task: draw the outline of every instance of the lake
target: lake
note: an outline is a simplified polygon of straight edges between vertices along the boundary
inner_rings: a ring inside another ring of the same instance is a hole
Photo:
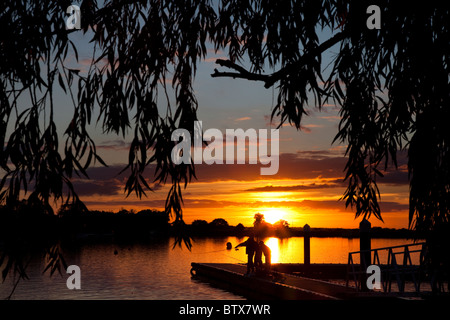
[[[159,240],[143,244],[121,244],[107,243],[83,244],[78,249],[65,252],[64,256],[68,265],[78,265],[81,271],[81,290],[69,290],[65,284],[69,274],[54,274],[51,278],[47,272],[43,276],[44,264],[38,256],[31,260],[27,269],[29,280],[21,280],[11,299],[32,300],[79,299],[106,299],[175,300],[181,299],[194,300],[211,300],[243,299],[245,298],[191,278],[190,273],[190,262],[207,262],[242,263],[246,261],[245,248],[226,250],[226,243],[231,242],[233,247],[247,238],[226,237],[224,238],[203,238],[194,240],[192,251],[188,251],[185,247],[172,249],[173,239]],[[311,263],[348,263],[348,252],[359,250],[359,239],[335,238],[311,238]],[[272,249],[272,263],[303,263],[303,237],[292,237],[283,239],[269,238],[264,241]],[[372,239],[372,248],[378,248],[413,243],[409,239]],[[9,276],[0,287],[0,300],[10,295],[15,279]]]

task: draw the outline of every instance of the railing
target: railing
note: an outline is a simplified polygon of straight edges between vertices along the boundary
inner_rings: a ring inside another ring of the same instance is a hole
[[[384,292],[391,292],[392,286],[392,281],[396,280],[398,291],[403,293],[405,289],[405,282],[407,278],[412,280],[416,292],[420,292],[420,286],[422,278],[423,265],[426,247],[424,242],[418,243],[380,248],[369,250],[350,252],[348,257],[347,276],[346,285],[349,286],[350,278],[352,278],[358,291],[364,290],[363,283],[367,278],[367,268],[371,265],[376,265],[380,267],[381,275],[381,284]],[[387,258],[386,264],[380,259],[380,253],[384,253],[383,257]],[[354,258],[355,255],[359,255],[359,265]],[[398,255],[404,255],[399,260]]]

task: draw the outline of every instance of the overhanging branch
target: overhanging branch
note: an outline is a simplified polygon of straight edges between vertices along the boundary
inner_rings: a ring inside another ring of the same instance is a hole
[[[254,73],[248,71],[244,68],[236,64],[229,60],[217,59],[215,63],[223,67],[235,70],[239,72],[220,72],[216,69],[214,69],[214,73],[210,75],[213,77],[224,77],[241,78],[249,80],[258,81],[262,81],[266,82],[270,75],[266,75]]]
[[[287,76],[293,70],[297,70],[306,64],[310,60],[344,39],[346,35],[344,31],[337,34],[312,50],[306,53],[297,61],[287,65],[272,74],[261,74],[250,72],[244,68],[229,60],[219,59],[216,60],[216,64],[227,68],[236,70],[238,72],[221,72],[215,69],[211,77],[225,77],[238,78],[255,81],[261,81],[265,83],[265,88],[270,88],[278,81]]]

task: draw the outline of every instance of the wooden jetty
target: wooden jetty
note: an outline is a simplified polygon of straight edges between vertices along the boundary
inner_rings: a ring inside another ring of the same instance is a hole
[[[420,297],[421,270],[425,244],[421,243],[408,244],[382,248],[371,249],[370,223],[364,219],[360,224],[360,251],[350,252],[348,264],[310,264],[310,227],[306,224],[303,229],[304,233],[304,263],[282,264],[273,264],[270,275],[245,275],[247,269],[245,264],[217,263],[191,263],[191,274],[204,279],[232,292],[240,293],[246,297],[258,299],[276,299],[291,300],[295,299],[310,300],[331,300],[375,298],[411,298]],[[366,285],[368,269],[372,264],[379,267],[383,291],[369,290]],[[405,281],[411,277],[415,287],[415,292],[405,292]],[[420,254],[420,264],[416,266],[412,264],[411,253]],[[388,250],[388,260],[383,264],[380,258],[379,252]],[[393,292],[390,285],[394,279],[398,285],[398,292]],[[403,263],[398,262],[399,257],[403,257]],[[350,286],[350,281],[354,281],[354,286]],[[329,280],[341,280],[342,285],[336,281]],[[421,245],[420,249],[413,247]]]
[[[257,299],[306,300],[339,300],[354,297],[357,292],[355,288],[323,280],[310,278],[277,271],[271,272],[270,276],[246,275],[246,264],[214,263],[191,263],[192,268],[191,273],[196,276],[204,278],[209,281],[212,281],[231,291],[245,293],[242,295]],[[282,266],[277,264],[274,269],[279,269],[283,267],[287,269],[291,269],[295,266],[291,265]],[[330,270],[330,266],[323,266],[321,267]],[[340,265],[336,265],[338,270]]]

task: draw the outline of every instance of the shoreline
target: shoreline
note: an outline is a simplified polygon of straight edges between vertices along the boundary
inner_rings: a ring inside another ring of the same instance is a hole
[[[206,237],[224,237],[228,236],[247,237],[252,234],[258,234],[254,227],[247,227],[239,228],[231,226],[212,228],[206,228],[200,229],[196,228],[191,225],[186,225],[187,229],[191,235],[191,236],[199,238]],[[309,237],[327,237],[352,238],[360,238],[360,230],[356,228],[351,229],[343,228],[311,228],[308,233]],[[419,238],[413,230],[375,227],[370,230],[371,238],[376,238],[397,239],[401,238],[412,239]],[[262,237],[276,237],[280,238],[299,237],[305,237],[305,231],[300,227],[277,229],[269,229],[259,234]]]
[[[216,237],[223,237],[232,236],[244,238],[253,234],[257,237],[276,237],[280,238],[299,237],[304,237],[306,233],[303,227],[291,227],[287,224],[277,224],[261,223],[255,226],[247,227],[240,223],[235,226],[229,225],[227,221],[221,218],[217,218],[210,222],[200,220],[190,224],[174,224],[169,222],[169,218],[165,213],[151,210],[144,210],[137,213],[125,212],[119,213],[92,211],[85,214],[80,214],[76,212],[55,216],[24,214],[6,213],[0,216],[0,242],[19,238],[28,239],[32,242],[51,238],[55,239],[59,238],[63,240],[102,239],[110,238],[121,241],[143,240],[183,235],[191,238]],[[317,228],[311,227],[307,233],[309,237],[321,237],[360,238],[360,230],[356,228]],[[405,239],[421,239],[414,230],[374,227],[370,229],[370,238]]]

